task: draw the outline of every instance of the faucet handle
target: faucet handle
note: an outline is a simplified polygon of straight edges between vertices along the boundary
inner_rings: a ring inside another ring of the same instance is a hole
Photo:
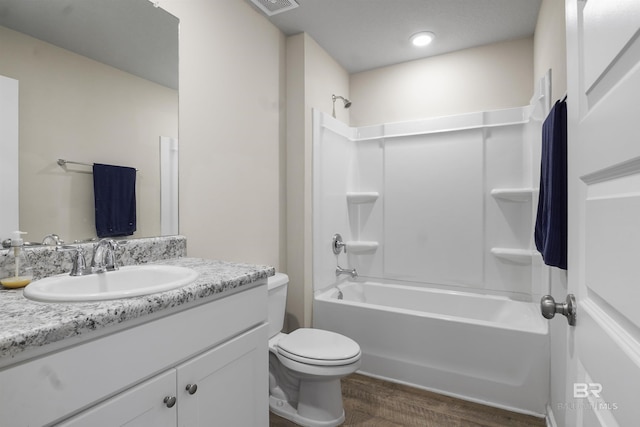
[[[90,274],[90,272],[87,268],[84,248],[80,246],[57,246],[55,251],[69,252],[73,252],[72,257],[73,265],[69,275],[73,276],[79,276],[87,274]]]
[[[346,243],[343,242],[342,236],[338,233],[336,233],[332,238],[332,247],[333,253],[337,255],[344,249],[345,254],[347,252],[347,248]]]
[[[104,258],[104,265],[106,271],[114,271],[119,269],[115,250],[120,247],[114,242],[113,247],[112,245],[111,250],[106,252]]]
[[[117,256],[117,251],[127,245],[130,242],[126,240],[111,240],[111,249],[112,247],[111,255],[111,259],[108,258],[110,254],[107,254],[107,258],[106,267],[108,271],[114,271],[119,269],[119,266]]]

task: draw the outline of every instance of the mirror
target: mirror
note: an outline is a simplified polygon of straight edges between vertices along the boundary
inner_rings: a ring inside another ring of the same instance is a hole
[[[19,228],[29,233],[26,240],[38,242],[47,234],[56,233],[66,242],[95,237],[92,163],[102,163],[133,167],[138,170],[136,179],[137,230],[132,237],[160,236],[161,139],[178,141],[178,19],[147,0],[0,0],[0,75],[19,81],[19,183]],[[58,164],[58,159],[79,163]],[[175,171],[175,167],[164,167],[163,170]]]

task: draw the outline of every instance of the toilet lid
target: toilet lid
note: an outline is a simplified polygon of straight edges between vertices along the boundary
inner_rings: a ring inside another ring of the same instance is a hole
[[[307,328],[302,328],[294,331],[278,341],[278,353],[288,358],[303,363],[317,365],[343,365],[355,362],[360,359],[361,351],[359,345],[352,339],[336,333],[324,330]]]

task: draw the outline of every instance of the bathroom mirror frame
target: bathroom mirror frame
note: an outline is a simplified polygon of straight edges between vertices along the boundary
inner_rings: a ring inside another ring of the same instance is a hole
[[[57,164],[58,158],[87,163],[108,163],[137,167],[138,231],[131,237],[148,237],[162,234],[160,222],[160,138],[178,139],[178,19],[147,0],[0,0],[0,29],[4,43],[0,47],[0,74],[19,81],[19,181],[12,184],[19,185],[20,211],[20,228],[29,232],[28,239],[37,242],[46,234],[57,233],[67,242],[95,237],[91,168],[78,165],[62,167]],[[60,72],[70,68],[76,72],[67,78]]]

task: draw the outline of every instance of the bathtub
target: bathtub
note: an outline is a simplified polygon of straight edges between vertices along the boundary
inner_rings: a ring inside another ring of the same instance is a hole
[[[399,284],[364,281],[339,284],[343,299],[338,299],[338,288],[334,287],[316,295],[314,299],[314,327],[338,332],[355,340],[360,344],[363,354],[360,373],[414,386],[451,396],[531,415],[544,416],[549,377],[549,345],[547,324],[540,314],[537,304],[512,300],[502,296],[489,296]]]

